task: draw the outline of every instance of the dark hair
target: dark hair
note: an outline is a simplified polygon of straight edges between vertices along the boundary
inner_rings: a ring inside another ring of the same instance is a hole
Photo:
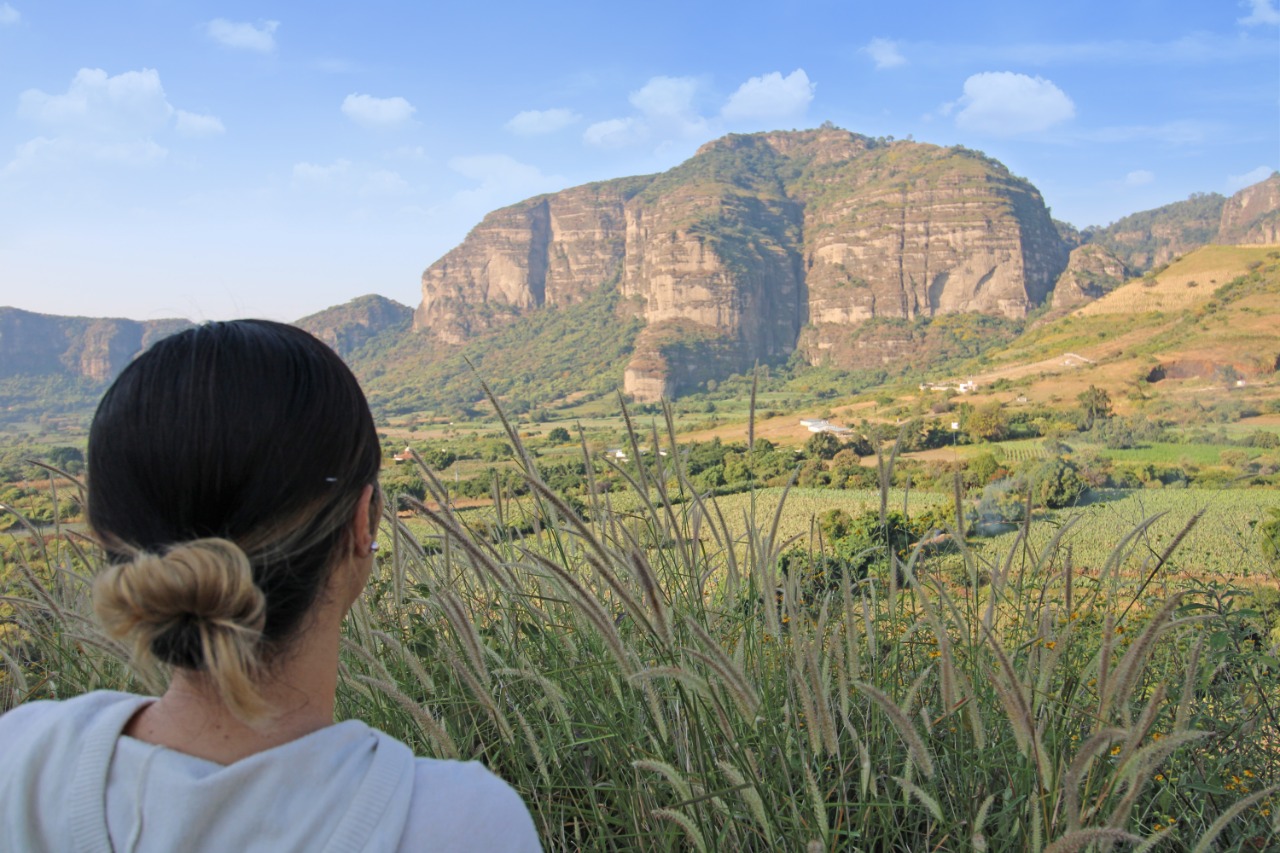
[[[353,374],[331,349],[303,330],[273,321],[244,320],[205,324],[161,340],[127,367],[104,395],[93,420],[88,447],[88,515],[115,568],[95,586],[96,605],[108,628],[127,635],[141,624],[151,626],[133,639],[161,661],[198,670],[210,667],[210,625],[253,634],[257,661],[280,649],[298,627],[325,584],[365,485],[375,484],[382,454],[368,404]],[[241,599],[246,584],[229,582],[242,565],[263,599],[258,607]],[[156,558],[171,553],[172,572],[158,570]],[[236,596],[220,598],[222,587],[240,589]],[[162,575],[167,593],[152,589]]]

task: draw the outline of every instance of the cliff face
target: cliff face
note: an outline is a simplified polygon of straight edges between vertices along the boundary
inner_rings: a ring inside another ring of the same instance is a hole
[[[462,243],[430,267],[422,276],[422,301],[414,314],[414,328],[431,330],[442,342],[457,343],[506,323],[523,312],[539,306],[572,303],[619,272],[625,253],[625,204],[645,183],[641,178],[581,186],[549,196],[541,196],[487,215]]]
[[[997,163],[974,152],[909,142],[886,143],[836,129],[729,137],[706,144],[691,160],[662,175],[593,184],[525,202],[489,215],[462,243],[423,273],[423,300],[415,314],[414,327],[454,344],[513,320],[538,306],[568,303],[610,279],[647,322],[626,375],[626,391],[649,400],[799,349],[809,361],[844,363],[842,339],[866,319],[924,317],[957,312],[985,312],[1018,319],[1044,301],[1067,261],[1067,251],[1037,191]]]
[[[806,198],[805,253],[808,323],[800,345],[811,364],[828,359],[841,366],[864,366],[863,357],[853,365],[838,356],[853,325],[874,318],[913,319],[960,312],[990,313],[1017,320],[1043,301],[1066,263],[1067,251],[1037,191],[998,164],[972,151],[898,142],[813,169],[816,186]]]
[[[1269,244],[1280,243],[1280,173],[1274,172],[1266,180],[1240,190],[1224,203],[1219,226],[1218,242],[1232,244]]]
[[[44,315],[12,308],[0,308],[0,378],[23,375],[62,375],[102,382],[112,379],[140,352],[155,340],[191,324],[183,320],[136,321],[124,319],[97,319]]]

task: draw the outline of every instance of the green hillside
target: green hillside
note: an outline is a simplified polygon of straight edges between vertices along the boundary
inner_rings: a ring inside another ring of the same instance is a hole
[[[486,407],[479,380],[485,381],[512,415],[568,398],[576,400],[614,393],[621,385],[622,373],[642,324],[622,311],[615,282],[591,293],[580,303],[537,311],[523,320],[458,347],[442,348],[422,334],[383,333],[349,355],[348,360],[368,391],[370,402],[380,419],[393,415],[417,414],[426,419],[467,417]]]

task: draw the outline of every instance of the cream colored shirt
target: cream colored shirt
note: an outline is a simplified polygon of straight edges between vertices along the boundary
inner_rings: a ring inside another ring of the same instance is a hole
[[[515,790],[478,763],[418,759],[397,740],[354,720],[340,723],[225,766],[120,735],[125,724],[149,698],[97,691],[65,702],[31,702],[0,717],[0,850],[133,852],[160,851],[299,851],[408,853],[412,851],[507,851],[527,853],[541,849],[529,812]]]

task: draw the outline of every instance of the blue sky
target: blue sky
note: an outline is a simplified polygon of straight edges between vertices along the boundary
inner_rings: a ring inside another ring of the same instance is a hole
[[[139,318],[259,316],[290,320],[370,291],[416,306],[420,274],[494,207],[583,182],[668,169],[723,133],[811,127],[827,120],[856,132],[981,149],[1037,185],[1056,216],[1083,228],[1209,190],[1227,194],[1280,168],[1280,11],[1275,0],[924,3],[792,2],[498,3],[340,3],[0,0],[0,304],[48,313]]]

